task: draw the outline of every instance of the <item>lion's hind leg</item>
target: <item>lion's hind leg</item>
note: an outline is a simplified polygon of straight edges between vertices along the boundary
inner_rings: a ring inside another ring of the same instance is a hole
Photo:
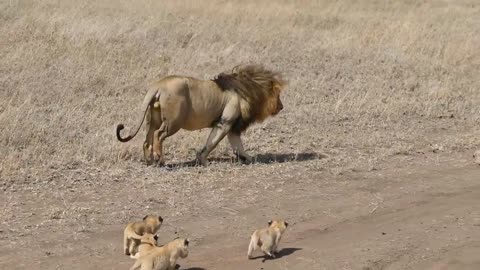
[[[177,132],[183,127],[188,116],[188,105],[186,96],[188,95],[188,90],[183,84],[178,86],[171,85],[172,88],[167,92],[159,97],[159,101],[158,110],[162,112],[159,115],[159,123],[162,123],[154,133],[153,138],[153,155],[154,159],[158,164],[162,165],[164,164],[163,141]]]
[[[153,136],[153,157],[155,161],[156,161],[158,165],[164,165],[163,144],[164,139],[168,136],[168,122],[164,121],[161,125],[159,129],[155,130]]]
[[[153,139],[153,157],[155,161],[156,161],[158,165],[164,165],[165,162],[164,157],[163,147],[163,143],[166,138],[171,136],[175,134],[180,128],[184,121],[183,117],[178,117],[180,118],[174,119],[177,121],[171,121],[167,119],[164,119],[160,127],[154,132]]]
[[[147,165],[150,165],[152,163],[153,157],[153,149],[151,144],[146,141],[145,141],[143,145],[143,149],[145,161],[146,161]]]
[[[143,145],[144,157],[148,166],[154,162],[154,153],[155,133],[161,126],[162,122],[161,117],[161,111],[159,107],[158,108],[151,106],[148,111],[146,117],[146,128],[147,132],[145,140]]]

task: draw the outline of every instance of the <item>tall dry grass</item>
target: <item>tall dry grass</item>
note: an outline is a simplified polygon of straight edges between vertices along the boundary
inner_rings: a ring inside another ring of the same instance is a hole
[[[134,125],[134,113],[141,103],[147,82],[169,74],[184,74],[207,79],[239,63],[256,62],[281,71],[289,81],[289,88],[284,94],[285,110],[277,117],[255,127],[246,134],[248,149],[254,152],[300,152],[308,149],[321,151],[327,149],[348,154],[365,151],[377,155],[393,147],[399,152],[430,144],[428,136],[433,136],[435,142],[459,150],[479,144],[480,96],[480,4],[476,1],[279,1],[147,1],[106,0],[102,1],[32,1],[6,0],[0,2],[0,152],[0,177],[8,177],[25,170],[87,165],[112,166],[129,159],[140,160],[142,133],[130,144],[120,144],[113,135],[116,124],[123,122],[130,127]],[[165,143],[169,159],[188,159],[193,157],[192,149],[201,145],[205,139],[207,131],[197,132],[181,132]]]

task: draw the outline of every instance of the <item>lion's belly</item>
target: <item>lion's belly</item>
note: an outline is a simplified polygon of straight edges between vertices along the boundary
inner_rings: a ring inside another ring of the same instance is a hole
[[[188,115],[185,120],[184,129],[189,130],[197,130],[211,127],[214,122],[218,121],[222,114],[223,110],[225,106],[225,99],[223,93],[217,89],[209,86],[209,88],[201,90],[202,89],[191,89],[189,102],[191,105],[188,112]]]
[[[196,114],[190,114],[190,117],[187,118],[183,127],[183,129],[191,131],[211,127],[212,123],[216,120],[211,120],[211,118],[209,117],[202,117],[202,116],[195,113]]]
[[[187,117],[183,128],[187,130],[197,130],[211,127],[214,122],[218,120],[221,116],[223,110],[220,105],[216,109],[205,107],[206,108],[201,107],[190,110],[190,111]]]

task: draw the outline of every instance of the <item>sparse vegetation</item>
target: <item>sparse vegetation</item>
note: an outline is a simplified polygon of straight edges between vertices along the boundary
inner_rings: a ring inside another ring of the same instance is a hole
[[[354,151],[368,148],[383,151],[405,142],[420,147],[427,143],[425,138],[432,135],[431,140],[462,149],[473,142],[465,138],[458,138],[458,132],[478,124],[480,112],[480,58],[478,54],[480,43],[478,6],[471,3],[435,3],[355,1],[330,2],[326,1],[289,3],[245,1],[241,3],[226,1],[195,2],[191,1],[40,1],[5,1],[1,5],[1,107],[2,175],[18,174],[18,169],[54,164],[59,167],[70,163],[105,164],[112,165],[127,159],[139,160],[141,155],[139,141],[124,146],[115,141],[113,129],[116,123],[133,117],[145,92],[145,83],[168,74],[182,74],[209,78],[239,63],[256,62],[281,70],[289,80],[289,90],[285,94],[286,109],[283,115],[265,124],[277,135],[272,137],[278,144],[266,141],[254,131],[249,134],[248,146],[257,152],[318,150],[325,151],[339,146],[352,147]],[[192,158],[191,148],[199,147],[207,135],[195,133],[169,142],[168,153],[181,160]],[[451,122],[462,123],[449,139],[436,140],[436,129],[449,126]]]

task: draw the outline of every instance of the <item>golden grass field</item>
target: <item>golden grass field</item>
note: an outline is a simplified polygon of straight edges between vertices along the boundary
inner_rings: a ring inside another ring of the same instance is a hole
[[[471,0],[447,1],[340,0],[336,1],[232,1],[224,0],[198,1],[104,0],[100,1],[4,0],[0,2],[0,180],[1,199],[0,244],[6,252],[0,255],[0,268],[23,269],[18,261],[33,260],[34,269],[128,269],[134,261],[122,255],[121,234],[125,222],[143,217],[147,211],[161,212],[166,218],[165,234],[182,231],[193,239],[191,256],[179,264],[211,269],[324,269],[431,269],[416,263],[431,260],[437,262],[452,250],[446,237],[459,230],[446,231],[443,238],[431,245],[415,225],[401,231],[410,236],[418,232],[418,242],[397,242],[398,246],[357,240],[372,249],[382,247],[382,251],[367,255],[346,243],[329,253],[328,246],[306,241],[302,250],[278,259],[283,268],[273,262],[244,262],[249,233],[274,215],[290,218],[299,228],[288,243],[293,246],[310,234],[321,243],[325,233],[313,230],[305,224],[321,228],[351,220],[352,225],[342,229],[353,238],[359,231],[367,235],[377,215],[401,206],[409,209],[410,200],[431,202],[437,195],[454,191],[463,199],[464,191],[478,195],[478,168],[473,167],[471,156],[480,146],[480,2]],[[226,141],[210,154],[210,167],[184,167],[206,140],[209,131],[180,132],[165,141],[167,168],[146,167],[142,160],[143,131],[131,142],[123,144],[115,139],[115,128],[120,122],[132,129],[148,83],[167,75],[176,74],[208,79],[239,64],[258,63],[281,72],[288,81],[288,87],[282,95],[284,109],[279,115],[249,129],[243,136],[247,152],[258,160],[252,166],[235,163]],[[449,197],[452,208],[466,215],[462,226],[479,224],[479,211],[468,208],[479,203],[479,195],[464,201]],[[215,263],[205,258],[219,254],[224,242],[207,242],[224,237],[220,230],[231,235],[223,239],[239,242],[239,248],[229,246],[234,259]],[[470,237],[478,236],[478,227],[461,227],[456,246],[478,247]],[[431,220],[444,218],[448,204],[431,212]],[[359,225],[353,220],[362,214],[371,217]],[[420,256],[424,247],[439,251]],[[429,216],[428,207],[414,216]],[[325,251],[319,254],[309,253],[310,247]],[[398,253],[409,248],[411,253],[403,257]],[[355,254],[348,259],[340,256],[342,252]],[[71,233],[74,244],[64,238]],[[323,254],[330,260],[315,260]],[[480,264],[473,259],[473,269]]]

